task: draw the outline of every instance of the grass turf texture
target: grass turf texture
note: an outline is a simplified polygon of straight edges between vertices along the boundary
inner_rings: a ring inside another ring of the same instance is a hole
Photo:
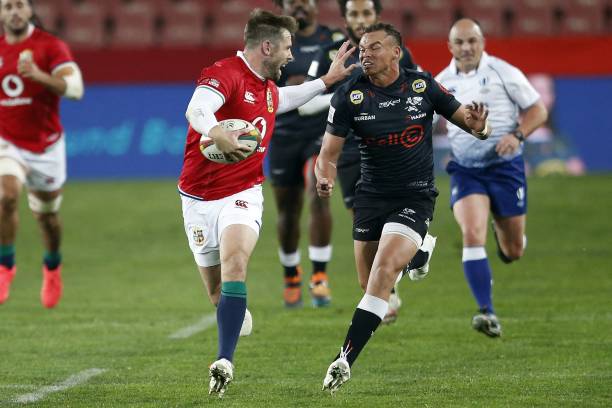
[[[169,340],[169,335],[214,311],[206,297],[183,233],[179,199],[173,181],[147,182],[69,183],[62,211],[65,226],[64,261],[65,296],[55,310],[44,310],[39,301],[42,248],[37,228],[22,201],[21,226],[17,244],[18,271],[8,302],[0,307],[0,406],[12,406],[16,397],[62,381],[74,374],[93,367],[109,370],[78,387],[47,395],[36,406],[218,406],[229,407],[480,406],[610,406],[612,402],[612,266],[610,204],[612,200],[611,176],[530,179],[528,228],[529,244],[525,259],[506,267],[496,257],[491,236],[488,249],[495,279],[494,299],[504,332],[502,339],[491,339],[470,329],[470,321],[476,307],[462,273],[460,233],[448,208],[448,179],[439,179],[440,195],[431,232],[439,237],[429,277],[421,282],[402,281],[400,288],[404,303],[397,324],[379,328],[353,368],[353,377],[333,398],[319,390],[326,368],[340,346],[361,293],[354,273],[350,221],[339,200],[339,190],[334,197],[334,256],[329,268],[334,303],[327,309],[285,310],[282,305],[282,271],[278,262],[275,232],[275,209],[270,186],[266,185],[264,227],[249,268],[248,301],[254,320],[254,334],[240,340],[235,357],[235,379],[223,400],[207,395],[207,367],[216,357],[217,340],[215,327],[183,340]],[[310,272],[306,244],[302,239],[303,267]],[[305,305],[310,300],[304,286]]]

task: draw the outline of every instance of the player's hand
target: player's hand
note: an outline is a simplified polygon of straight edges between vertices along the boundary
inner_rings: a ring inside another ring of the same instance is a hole
[[[487,129],[487,119],[489,111],[482,102],[479,103],[474,101],[472,103],[465,106],[465,114],[464,118],[466,126],[476,133],[479,133],[485,130],[489,130],[486,135],[478,135],[476,136],[482,139],[486,139],[490,134],[490,129]]]
[[[17,70],[20,76],[27,79],[39,82],[43,75],[43,71],[41,71],[37,65],[30,59],[20,59],[17,66]]]
[[[208,135],[214,142],[217,147],[229,161],[237,162],[245,159],[250,154],[249,148],[243,145],[238,142],[238,137],[245,133],[241,130],[227,131],[217,125],[211,129]]]
[[[505,134],[500,140],[497,144],[495,150],[499,156],[503,156],[511,154],[515,152],[520,146],[520,142],[514,135],[510,134]]]
[[[321,77],[327,88],[330,88],[333,84],[346,78],[357,66],[357,64],[352,64],[346,68],[345,65],[346,61],[355,50],[355,47],[350,47],[350,41],[345,41],[340,48],[333,60],[327,73]]]
[[[329,180],[326,178],[320,178],[322,179],[317,179],[316,189],[317,189],[318,196],[322,198],[327,198],[331,197],[333,189],[333,183]]]

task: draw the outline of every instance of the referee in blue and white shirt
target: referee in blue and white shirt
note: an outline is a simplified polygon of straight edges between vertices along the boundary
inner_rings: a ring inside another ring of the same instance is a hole
[[[501,327],[495,313],[491,298],[492,276],[485,248],[489,211],[493,214],[493,229],[498,245],[498,254],[503,261],[508,263],[521,257],[526,244],[525,231],[527,204],[527,189],[522,152],[524,139],[546,121],[548,113],[538,94],[520,70],[506,62],[484,52],[484,39],[480,26],[473,20],[465,18],[456,22],[450,29],[448,47],[453,57],[450,64],[435,79],[443,85],[462,103],[483,102],[489,109],[492,134],[487,141],[479,141],[452,124],[448,123],[448,135],[452,149],[452,156],[447,168],[451,181],[451,206],[456,220],[462,230],[463,244],[462,262],[465,276],[480,309],[472,320],[473,328],[491,337],[501,336]]]

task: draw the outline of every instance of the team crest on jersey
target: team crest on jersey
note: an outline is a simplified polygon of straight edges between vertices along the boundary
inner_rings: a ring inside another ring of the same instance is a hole
[[[338,54],[338,50],[330,50],[328,54],[329,59],[333,61],[337,54]]]
[[[268,88],[266,92],[266,96],[267,108],[268,112],[270,113],[274,112],[274,108],[273,101],[272,91]]]
[[[353,90],[350,94],[350,100],[354,105],[360,104],[363,102],[364,96],[362,92],[358,90]]]
[[[426,87],[426,82],[422,79],[418,79],[412,82],[412,88],[414,92],[421,93],[425,91]]]
[[[193,226],[191,230],[192,236],[192,240],[195,246],[203,246],[205,242],[205,239],[202,228],[198,226]]]
[[[345,38],[344,34],[341,32],[334,32],[332,35],[332,41],[334,42],[342,40]]]

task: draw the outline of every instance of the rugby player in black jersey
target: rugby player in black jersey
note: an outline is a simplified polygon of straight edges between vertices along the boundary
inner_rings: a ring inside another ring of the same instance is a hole
[[[486,139],[491,132],[486,119],[488,114],[483,104],[462,105],[427,73],[399,67],[402,40],[400,33],[390,24],[379,23],[367,28],[359,43],[359,58],[364,73],[344,83],[334,94],[328,116],[328,124],[315,169],[318,193],[322,197],[330,197],[334,188],[338,160],[346,137],[351,129],[358,142],[361,155],[361,182],[357,188],[354,206],[353,234],[356,264],[361,285],[366,288],[366,292],[357,307],[340,353],[328,369],[322,387],[333,392],[350,378],[350,368],[361,351],[386,314],[390,292],[402,267],[411,260],[421,245],[433,216],[435,200],[438,193],[434,185],[432,136],[432,119],[435,112],[480,139]]]
[[[273,137],[270,143],[269,166],[269,175],[273,186],[278,213],[277,224],[277,234],[280,246],[279,257],[284,270],[284,303],[286,307],[298,307],[302,305],[302,271],[300,265],[300,254],[298,248],[300,233],[300,219],[304,198],[305,184],[310,207],[309,256],[312,263],[312,273],[309,286],[313,305],[318,307],[327,305],[331,299],[326,267],[331,257],[332,249],[330,244],[332,225],[332,218],[327,200],[321,200],[316,193],[313,171],[314,161],[320,149],[322,137],[325,129],[326,111],[313,114],[302,114],[297,109],[277,116]],[[294,59],[282,71],[278,86],[299,85],[305,81],[309,67],[313,58],[322,47],[344,38],[343,32],[317,24],[317,0],[274,0],[275,4],[282,8],[283,14],[294,17],[299,25],[293,41],[292,52]]]
[[[378,22],[382,7],[381,0],[338,0],[341,15],[345,20],[347,35],[356,48],[367,27]],[[345,206],[352,212],[356,187],[360,179],[360,154],[357,142],[350,131],[345,140],[341,155],[338,161],[338,177]],[[435,238],[428,234],[425,239],[422,248],[417,254],[410,265],[405,265],[402,274],[408,273],[412,280],[419,280],[425,277],[429,270],[429,262],[435,246]],[[342,44],[342,41],[337,41],[322,48],[314,59],[308,72],[309,77],[314,79],[325,73],[329,67],[335,55]],[[308,103],[300,107],[301,111],[320,109],[327,112],[332,94],[344,81],[334,85],[327,94],[317,96]],[[388,311],[382,323],[393,323],[397,318],[399,309],[402,303],[396,286],[394,287],[391,294]],[[400,67],[412,69],[419,69],[413,59],[409,49],[402,45],[399,63]],[[351,75],[345,81],[362,74],[362,69],[355,69]],[[354,53],[350,58],[350,63],[359,63],[358,54]]]

